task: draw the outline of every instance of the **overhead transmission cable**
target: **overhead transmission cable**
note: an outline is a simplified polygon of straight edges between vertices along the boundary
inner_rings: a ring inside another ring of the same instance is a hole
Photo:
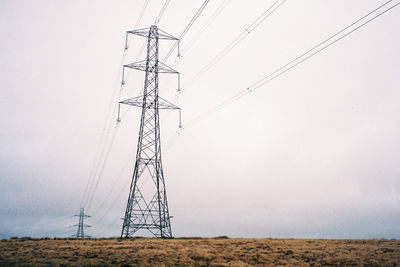
[[[112,115],[113,105],[119,88],[118,84],[119,84],[120,71],[118,71],[116,77],[115,83],[116,85],[113,92],[111,96],[111,101],[108,107],[108,111],[106,117],[102,131],[99,142],[97,146],[96,153],[92,165],[89,175],[86,187],[82,198],[80,203],[80,207],[85,206],[93,185],[93,180],[94,180],[98,170],[98,167],[103,156],[103,155],[113,122]],[[125,53],[121,59],[120,65],[122,65],[125,57]]]
[[[208,28],[214,21],[218,16],[225,8],[229,3],[232,0],[223,0],[217,8],[209,18],[205,24],[199,29],[182,50],[181,56],[186,55],[188,51],[192,48],[194,44],[199,38]]]
[[[232,103],[258,88],[268,83],[290,70],[312,57],[336,43],[362,27],[396,7],[400,4],[399,2],[391,6],[372,17],[370,16],[376,12],[394,0],[389,0],[375,9],[328,38],[316,45],[314,47],[303,53],[286,64],[269,74],[265,76],[261,79],[253,83],[248,87],[239,91],[239,92],[207,111],[196,117],[185,125],[188,127],[219,111]],[[365,19],[367,20],[350,30],[349,29]],[[338,36],[347,30],[349,31],[340,36]],[[367,19],[369,16],[371,18]]]
[[[116,127],[111,138],[111,140],[108,147],[103,161],[97,177],[96,183],[94,184],[94,188],[88,202],[87,203],[86,210],[89,211],[94,197],[98,187],[99,183],[100,180],[103,174],[104,170],[105,167],[108,162],[109,157],[115,138],[117,131],[118,127],[117,129]]]
[[[185,36],[196,20],[198,18],[209,2],[211,0],[205,0],[189,23],[185,28],[181,34],[179,38],[180,40]],[[167,54],[163,61],[164,62],[168,59],[171,54],[178,44],[178,41],[177,41]],[[157,19],[156,18],[156,22],[160,22],[159,21],[161,17],[163,13],[164,14],[166,6],[167,6],[169,2],[170,1],[166,2],[160,12],[161,16],[159,15]],[[126,116],[127,111],[120,117],[123,118],[125,114]],[[104,217],[106,214],[102,216]]]
[[[132,149],[131,154],[130,152],[131,157],[128,157],[127,161],[125,163],[119,173],[113,181],[113,183],[105,197],[103,199],[102,203],[97,207],[96,211],[95,211],[91,213],[92,215],[93,216],[103,209],[102,208],[109,198],[116,187],[117,184],[121,179],[125,171],[132,161],[132,159],[135,155],[136,153],[136,149]]]
[[[95,186],[96,177],[97,175],[99,181],[98,171],[102,160],[106,162],[108,158],[108,154],[104,155],[104,151],[110,151],[111,147],[106,150],[108,140],[113,123],[112,115],[113,105],[115,105],[121,94],[121,90],[119,90],[120,95],[116,96],[118,89],[119,79],[121,72],[120,66],[116,78],[115,87],[114,91],[112,95],[102,133],[91,169],[86,187],[85,188],[84,194],[80,204],[81,207],[85,207],[92,198],[94,198],[89,196],[94,193],[97,188],[98,180]],[[142,7],[138,18],[135,24],[136,29],[140,23],[142,19],[149,2],[149,0],[146,0]],[[127,48],[126,46],[119,65],[122,66],[125,58],[127,54]],[[109,126],[106,131],[107,124]],[[162,16],[159,15],[159,20]],[[110,141],[113,143],[114,139]],[[115,137],[115,132],[113,136]]]
[[[183,52],[180,53],[181,58],[182,57],[188,53],[188,52],[193,46],[200,37],[209,27],[225,8],[229,3],[232,0],[223,0],[217,8],[202,26],[194,35],[182,50]],[[170,78],[165,82],[163,87],[167,87],[168,84],[171,79]],[[178,64],[179,60],[176,60],[174,63],[175,67]],[[179,90],[178,94],[181,93]]]
[[[277,10],[287,0],[277,0],[265,10],[242,32],[237,36],[223,49],[208,63],[198,72],[186,83],[184,85],[185,90],[197,79],[203,75],[217,63],[227,54],[235,47],[253,31],[263,22]],[[166,149],[169,150],[170,146],[176,141],[178,135],[182,130],[182,129],[173,136],[168,140]]]
[[[112,228],[119,220],[121,218],[117,217],[106,227],[104,228],[103,229],[102,233],[101,231],[99,235],[102,236],[107,230]]]
[[[155,23],[153,24],[158,25],[159,22],[165,11],[167,7],[170,2],[170,0],[166,0],[157,18],[156,19]]]
[[[103,162],[98,164],[94,175],[97,176],[97,180],[93,179],[91,186],[92,190],[90,190],[86,199],[84,203],[84,208],[85,206],[87,211],[90,208],[100,180],[102,176],[105,167],[108,161],[109,155],[114,141],[117,128],[115,128],[109,145],[107,148],[106,153],[103,157]],[[170,1],[171,0],[167,0],[164,4],[158,16],[157,15],[156,23],[158,23],[161,19],[164,14],[167,7]],[[148,4],[149,0],[147,0],[144,4],[141,11],[138,19],[135,24],[135,28],[137,28],[143,16],[145,10]],[[146,41],[144,41],[142,46],[137,55],[134,61],[137,61],[143,52],[146,46]],[[125,53],[129,46],[129,44],[125,47]],[[114,97],[112,102],[117,103],[117,101],[114,101]],[[104,145],[103,152],[106,146]],[[130,45],[131,40],[128,41]],[[127,55],[124,53],[124,57]],[[127,78],[129,77],[129,71]],[[118,98],[119,100],[119,95]]]
[[[149,0],[146,0],[142,7],[140,14],[134,26],[134,29],[136,29],[139,25],[142,19],[144,14],[149,2]]]
[[[205,0],[194,16],[189,23],[185,28],[181,34],[179,38],[181,40],[187,33],[196,20],[200,15],[209,2],[209,0]],[[166,7],[169,3],[169,1],[167,0],[160,12],[160,14],[156,20],[156,23],[158,23],[162,15],[164,14]],[[179,41],[178,40],[170,50],[164,59],[163,62],[165,62],[169,57],[172,53],[173,51],[179,43]],[[111,209],[111,208],[103,215],[102,218],[106,216]],[[127,114],[127,110],[121,117],[122,118]],[[112,207],[114,206],[115,202],[114,200],[114,204],[110,207]],[[137,55],[139,56],[139,55],[141,52]]]
[[[171,49],[169,51],[166,55],[162,61],[164,64],[166,61],[170,56],[174,50],[179,44],[180,40],[184,39],[183,38],[189,30],[200,15],[205,8],[209,2],[211,0],[205,0],[194,16],[178,38],[179,40],[175,42]],[[179,50],[178,53],[179,54]],[[177,55],[179,56],[181,55]]]
[[[225,47],[209,62],[204,66],[191,78],[184,84],[183,88],[187,89],[196,80],[206,73],[208,71],[226,55],[235,47],[242,41],[263,22],[275,12],[280,6],[286,2],[286,0],[277,0],[270,6],[260,15],[243,31],[238,35]]]
[[[120,188],[120,191],[119,189],[116,199],[115,197],[112,203],[111,201],[111,204],[108,209],[107,209],[105,213],[102,214],[97,221],[97,223],[100,223],[105,217],[107,215],[112,211],[117,202],[121,197],[123,192],[126,188],[126,186],[124,186]]]

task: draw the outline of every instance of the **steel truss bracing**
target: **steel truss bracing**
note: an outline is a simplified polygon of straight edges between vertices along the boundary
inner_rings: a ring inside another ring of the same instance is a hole
[[[164,176],[161,157],[160,125],[159,116],[159,109],[176,109],[180,111],[178,107],[167,101],[159,97],[158,82],[158,73],[170,73],[179,74],[178,72],[158,61],[158,51],[159,39],[178,40],[178,39],[160,30],[155,25],[149,28],[126,32],[128,33],[147,37],[147,60],[125,65],[123,69],[128,68],[145,71],[145,78],[143,95],[119,102],[121,104],[125,104],[142,108],[139,134],[135,164],[122,228],[121,237],[130,237],[135,234],[138,230],[144,229],[149,231],[156,237],[168,238],[172,237],[171,227]],[[146,181],[150,187],[142,188]],[[121,84],[124,84],[124,73],[123,76]]]
[[[87,227],[91,227],[90,225],[84,224],[84,218],[89,218],[90,216],[85,214],[84,212],[84,208],[81,208],[80,211],[79,215],[73,215],[80,218],[78,224],[77,224],[73,226],[78,226],[77,233],[71,237],[82,238],[87,238],[91,236],[89,236],[84,234],[84,228]]]

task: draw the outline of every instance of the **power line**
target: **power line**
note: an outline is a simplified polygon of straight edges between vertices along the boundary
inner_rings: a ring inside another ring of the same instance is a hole
[[[98,184],[104,168],[105,163],[108,159],[110,149],[112,144],[114,140],[111,141],[111,144],[108,148],[108,152],[105,156],[104,154],[108,140],[109,134],[113,124],[113,120],[111,119],[112,103],[115,107],[118,105],[116,100],[119,100],[122,90],[119,90],[119,94],[115,100],[116,91],[118,93],[118,84],[114,90],[108,110],[109,110],[106,119],[105,125],[103,128],[103,133],[100,140],[96,154],[95,160],[90,173],[89,179],[87,185],[85,189],[84,197],[81,202],[80,207],[88,205],[88,201],[92,201],[93,197],[94,196],[90,197],[91,192],[95,192],[97,188]],[[134,27],[137,28],[140,23],[142,19],[149,2],[149,0],[146,0],[141,9],[138,19],[137,19]],[[125,45],[125,52],[122,57],[121,61],[120,66],[122,66],[127,53],[126,54],[129,45]],[[135,59],[137,61],[143,51],[145,47],[145,41]],[[160,20],[167,6],[165,3],[162,10],[156,19]],[[99,169],[102,160],[103,158],[103,165],[100,173],[97,177],[97,181],[95,185],[94,184],[95,179]],[[109,122],[109,127],[106,134],[104,135],[104,129]],[[117,77],[117,81],[121,74],[121,70],[120,68]],[[130,45],[131,40],[129,40]],[[105,140],[104,136],[106,136]]]
[[[82,198],[80,204],[81,208],[87,201],[88,195],[93,185],[93,180],[95,177],[98,169],[98,165],[99,165],[105,149],[109,134],[109,131],[112,126],[112,121],[113,123],[112,116],[113,104],[115,104],[115,99],[120,97],[116,95],[119,89],[119,79],[121,72],[120,67],[116,77],[114,84],[115,84],[114,89],[111,96],[111,100],[107,109],[108,110],[99,142],[97,146],[96,152],[89,175],[86,187]],[[121,58],[120,66],[122,65],[126,54],[124,53]]]
[[[119,66],[115,84],[116,84],[115,88],[112,94],[111,101],[109,105],[108,110],[103,128],[102,134],[98,144],[94,160],[92,165],[87,184],[85,188],[84,194],[82,199],[80,203],[80,207],[82,207],[83,203],[86,203],[89,196],[85,196],[90,192],[93,185],[93,178],[94,180],[93,174],[95,177],[97,170],[98,166],[101,159],[102,158],[98,156],[101,155],[105,147],[107,142],[109,130],[107,130],[107,137],[104,141],[104,133],[105,129],[110,122],[111,125],[108,127],[112,127],[112,121],[110,115],[113,109],[112,108],[113,104],[115,104],[115,97],[118,90],[118,80],[120,76],[121,70]],[[139,16],[135,23],[134,28],[137,28],[140,23],[142,19],[149,2],[149,0],[146,0],[143,5],[139,14]],[[120,66],[122,66],[125,58],[127,54],[128,45],[125,45],[125,50],[122,56]]]
[[[342,33],[356,24],[366,18],[380,9],[391,2],[393,1],[391,0],[390,0],[386,2],[360,18],[333,35],[318,44],[302,54],[289,62],[283,66],[266,76],[262,79],[256,82],[249,86],[249,87],[253,87],[259,82],[268,78],[294,62],[309,53],[316,49],[325,43],[331,40],[335,37]],[[334,42],[332,44],[338,41],[356,30],[361,27],[370,21],[367,21],[367,22],[361,25],[345,35]]]
[[[169,51],[162,61],[164,64],[168,58],[169,58],[173,51],[179,44],[180,40],[184,39],[183,38],[189,30],[196,20],[200,15],[209,2],[211,0],[205,0],[194,16],[178,38],[179,40],[175,42],[173,46]],[[179,51],[178,52],[179,54]]]
[[[223,0],[221,3],[214,12],[209,18],[205,24],[201,27],[183,49],[184,52],[180,54],[182,55],[180,56],[186,55],[186,54],[190,49],[193,45],[199,38],[208,28],[214,21],[218,16],[225,8],[229,3],[232,0]]]
[[[137,29],[142,19],[149,2],[149,0],[146,0],[143,5],[139,14],[139,16],[135,23],[133,28],[136,29]],[[126,41],[125,48],[125,52],[127,51],[130,45],[131,41],[131,38],[128,43],[128,34],[126,34]]]
[[[277,10],[280,6],[286,2],[286,0],[281,1],[278,5],[279,0],[277,0],[270,6],[260,15],[242,32],[237,36],[225,47],[209,62],[204,66],[191,78],[184,85],[185,90],[192,85],[191,84],[207,72],[227,54],[235,47],[253,31],[263,22]]]
[[[127,161],[125,163],[117,176],[117,178],[112,181],[114,181],[109,191],[105,197],[104,197],[102,202],[96,210],[96,211],[91,214],[96,214],[100,211],[111,195],[115,188],[117,184],[121,179],[126,169],[134,160],[132,159],[135,155],[136,150],[134,149],[130,152],[131,157],[128,157]]]
[[[143,5],[139,14],[139,16],[135,23],[133,28],[136,29],[137,29],[143,17],[145,11],[148,5],[149,1],[150,0],[146,0]],[[126,42],[125,47],[125,51],[126,53],[131,43],[131,38],[128,42],[128,34],[126,34]]]
[[[96,182],[90,198],[88,202],[87,201],[87,206],[86,210],[89,211],[90,208],[94,197],[98,187],[99,182],[101,178],[106,164],[107,164],[111,149],[114,142],[118,127],[117,129],[116,127],[111,138],[111,140],[107,149],[106,154],[104,158],[103,164],[101,166],[99,174],[98,174]],[[86,205],[85,206],[86,208]]]
[[[114,207],[117,202],[121,197],[123,192],[126,187],[124,185],[119,191],[116,198],[115,197],[113,201],[106,212],[100,217],[99,218],[97,222],[98,223],[99,223],[104,219],[106,215],[108,215],[111,210],[113,210]]]
[[[170,2],[170,0],[166,0],[157,18],[156,19],[155,23],[153,24],[158,25],[159,22],[165,11],[167,7]]]
[[[118,216],[117,218],[113,220],[111,224],[109,224],[106,228],[105,227],[101,233],[100,231],[100,236],[102,236],[105,232],[116,224],[119,220]]]
[[[334,40],[325,45],[324,44],[336,37],[356,24],[361,21],[368,17],[377,11],[391,2],[393,1],[390,0],[380,6],[362,17],[343,29],[318,44],[306,52],[297,57],[268,75],[250,85],[250,86],[240,91],[231,97],[222,102],[206,112],[198,116],[189,122],[186,126],[190,126],[197,122],[198,122],[229,105],[239,99],[256,89],[266,84],[290,70],[302,63],[308,59],[324,50],[359,29],[392,9],[400,4],[400,2],[397,3],[383,11],[364,22],[353,29]],[[296,63],[292,65],[292,63]]]
[[[279,0],[277,0],[265,10],[242,32],[235,38],[222,50],[208,63],[197,73],[184,85],[185,91],[191,85],[187,85],[193,83],[196,79],[201,77],[204,74],[223,58],[227,54],[245,38],[249,34],[253,31],[264,21],[278,9],[286,0],[281,1],[278,5]],[[172,137],[167,143],[167,150],[175,142],[178,136],[178,133]],[[223,2],[220,10],[218,7],[215,13],[218,15],[226,5],[227,3]],[[209,22],[211,23],[215,18],[214,18]],[[207,27],[210,25],[206,23]]]
[[[145,11],[149,2],[149,0],[146,0],[143,6],[142,7],[140,14],[134,26],[135,29],[138,28],[139,25],[143,17]]]
[[[106,164],[108,162],[108,158],[110,154],[111,148],[113,144],[116,132],[115,130],[112,137],[107,150],[105,150],[106,145],[107,141],[104,145],[102,150],[100,159],[97,164],[94,176],[98,179],[92,179],[92,182],[89,188],[89,192],[86,200],[84,203],[84,207],[87,207],[87,210],[89,210],[93,201],[95,195]],[[165,12],[165,11],[170,1],[167,0],[163,6],[156,20],[157,24]],[[139,23],[148,4],[149,0],[148,0],[143,4],[142,10],[138,19],[135,25],[136,28],[139,24]],[[136,57],[135,62],[140,57],[145,48],[146,42],[144,42],[139,52]],[[126,41],[125,52],[129,46]],[[127,78],[130,76],[128,72]],[[131,41],[129,39],[129,44]],[[108,195],[112,193],[110,193],[110,191]],[[123,85],[123,83],[120,84]],[[103,159],[103,161],[100,160]]]
[[[221,3],[209,18],[206,22],[195,34],[185,47],[184,52],[186,51],[185,55],[187,52],[204,32],[214,21],[217,17],[225,8],[231,0],[223,0]],[[168,151],[171,145],[174,144],[178,136],[178,135],[182,130],[181,128],[178,133],[178,132],[172,136],[170,140],[168,140],[166,147],[166,151]],[[121,118],[125,116],[128,111],[128,109],[122,116]],[[166,86],[170,80],[168,80],[168,81],[164,83],[164,86]],[[171,53],[169,54],[171,54],[175,47],[174,47],[170,50]],[[165,115],[162,121],[165,121]],[[192,18],[192,21],[187,25],[190,25],[193,20]],[[177,65],[177,62],[175,62],[175,65]],[[196,17],[198,11],[195,16]],[[183,55],[181,52],[181,56]],[[182,35],[181,38],[183,37]]]
[[[159,21],[163,15],[170,1],[171,0],[167,0],[165,4],[163,6],[157,18],[157,21]],[[143,52],[146,46],[146,41],[144,41],[135,59],[135,63],[139,58]],[[95,189],[96,189],[103,171],[106,160],[107,161],[109,154],[110,153],[108,152],[105,157],[105,162],[104,160],[102,170],[98,178]],[[135,25],[137,27],[141,19],[141,17],[149,1],[150,0],[147,0],[144,5],[140,16],[138,20]],[[126,79],[128,79],[131,72],[128,72]],[[108,149],[108,151],[110,151],[111,147],[111,144]],[[112,142],[114,141],[115,133],[112,140]],[[93,197],[93,195],[91,199],[92,201]],[[89,210],[89,206],[90,206],[89,204],[88,208]],[[118,105],[118,104],[119,103],[115,104]],[[98,171],[94,172],[97,173],[97,172]],[[86,206],[86,205],[87,204],[83,205]],[[119,95],[118,98],[120,97]]]
[[[231,0],[223,0],[217,8],[213,13],[203,25],[194,35],[184,48],[180,55],[182,57],[187,54],[187,53],[194,44],[198,39],[214,21],[218,16],[225,8]],[[163,87],[167,86],[170,80],[169,78],[164,84]],[[179,61],[177,59],[174,63],[175,67],[177,65]]]
[[[116,132],[116,128],[114,128],[114,131],[112,135],[111,140],[109,138],[110,134],[110,130],[112,129],[113,120],[110,120],[110,126],[107,130],[106,137],[101,150],[99,158],[89,187],[87,197],[82,207],[86,207],[91,198],[91,195],[97,188],[98,183],[103,171],[105,162],[108,158],[110,150],[114,140],[113,141]],[[96,179],[97,177],[97,181],[96,183]]]

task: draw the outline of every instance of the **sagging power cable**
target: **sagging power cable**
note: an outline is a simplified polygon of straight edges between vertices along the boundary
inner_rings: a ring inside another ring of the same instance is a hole
[[[256,89],[270,82],[290,70],[336,43],[362,27],[396,7],[400,4],[399,2],[382,11],[376,15],[372,16],[380,10],[394,0],[389,0],[341,30],[316,45],[312,48],[308,50],[266,76],[243,89],[234,95],[228,98],[221,103],[191,120],[186,126],[189,127],[224,108]],[[354,28],[351,28],[361,22],[363,22]],[[345,34],[345,30],[349,30]]]

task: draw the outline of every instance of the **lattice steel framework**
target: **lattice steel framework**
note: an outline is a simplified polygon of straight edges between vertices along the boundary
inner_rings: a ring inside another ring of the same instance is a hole
[[[80,211],[79,215],[73,215],[80,218],[79,219],[78,224],[77,224],[73,226],[78,226],[77,233],[71,237],[82,238],[89,238],[90,236],[84,234],[84,228],[87,227],[91,227],[90,225],[84,224],[84,218],[87,218],[92,217],[84,213],[84,208],[81,208]]]
[[[132,31],[128,31],[127,34],[133,34],[147,37],[147,60],[124,65],[121,85],[125,84],[124,79],[125,68],[129,68],[138,70],[145,71],[145,78],[143,95],[119,102],[121,104],[125,104],[143,108],[142,109],[135,165],[132,179],[122,228],[121,237],[129,237],[141,229],[146,229],[152,233],[156,237],[168,238],[172,237],[172,235],[164,176],[161,157],[160,125],[159,114],[159,109],[175,109],[180,110],[177,106],[159,97],[158,82],[158,73],[171,73],[178,74],[180,73],[158,61],[158,51],[159,39],[176,40],[180,40],[160,30],[155,25],[149,28]],[[139,183],[146,179],[151,180],[151,189],[145,192]]]

